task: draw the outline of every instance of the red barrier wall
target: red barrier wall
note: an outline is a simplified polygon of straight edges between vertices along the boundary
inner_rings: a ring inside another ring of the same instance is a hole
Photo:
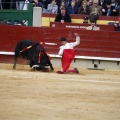
[[[85,56],[104,57],[116,58],[120,58],[120,32],[110,31],[91,31],[76,29],[61,28],[39,27],[34,27],[18,26],[0,25],[0,51],[7,51],[7,52],[11,51],[13,52],[16,45],[19,40],[33,40],[37,42],[53,42],[59,44],[55,46],[44,45],[44,48],[45,46],[47,52],[51,54],[57,54],[59,49],[60,43],[59,41],[61,37],[66,37],[68,40],[68,42],[72,42],[75,41],[75,37],[74,34],[75,32],[79,33],[80,37],[81,37],[81,41],[80,45],[76,47],[77,53],[77,55]]]

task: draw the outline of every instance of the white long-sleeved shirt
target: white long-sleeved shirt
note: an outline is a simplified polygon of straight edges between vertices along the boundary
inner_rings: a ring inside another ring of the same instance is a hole
[[[63,50],[66,49],[72,49],[76,46],[80,44],[80,36],[77,36],[76,38],[76,42],[74,42],[68,43],[68,42],[64,45],[60,46],[60,51],[59,49],[58,55],[62,56],[63,54]]]

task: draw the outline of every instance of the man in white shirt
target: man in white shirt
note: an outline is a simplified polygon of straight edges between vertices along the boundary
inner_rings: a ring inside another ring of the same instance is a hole
[[[80,43],[80,37],[77,32],[76,34],[75,32],[76,40],[75,42],[68,43],[66,38],[61,38],[61,42],[62,46],[60,46],[60,51],[59,49],[58,55],[62,56],[61,62],[62,64],[62,70],[61,71],[57,71],[58,74],[62,74],[67,72],[68,73],[69,72],[78,73],[80,72],[76,69],[78,68],[69,69],[69,67],[75,56],[75,52],[76,52],[74,48],[74,47],[79,45]]]

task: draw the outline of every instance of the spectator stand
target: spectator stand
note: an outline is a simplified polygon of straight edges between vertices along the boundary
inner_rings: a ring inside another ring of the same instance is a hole
[[[101,25],[108,25],[109,22],[113,22],[117,21],[119,16],[99,16],[99,17],[96,24]],[[50,26],[50,22],[54,22],[56,15],[56,14],[42,13],[42,26],[47,27],[49,27]],[[78,14],[80,15],[76,14],[70,14],[72,21],[72,23],[79,23],[77,24],[82,23],[83,23],[83,20],[85,15],[82,15]],[[90,23],[90,21],[88,20],[89,25]],[[89,18],[89,17],[87,14],[86,16]]]

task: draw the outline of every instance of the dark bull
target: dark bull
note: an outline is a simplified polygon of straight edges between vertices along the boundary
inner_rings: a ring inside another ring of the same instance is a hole
[[[38,70],[45,70],[47,66],[50,66],[51,70],[55,70],[54,69],[51,63],[49,55],[47,54],[44,48],[40,43],[34,42],[30,40],[20,40],[22,41],[18,42],[15,48],[15,52],[14,61],[13,69],[17,68],[16,67],[16,64],[18,59],[20,56],[30,61],[29,63],[30,67],[35,69],[36,68]]]

